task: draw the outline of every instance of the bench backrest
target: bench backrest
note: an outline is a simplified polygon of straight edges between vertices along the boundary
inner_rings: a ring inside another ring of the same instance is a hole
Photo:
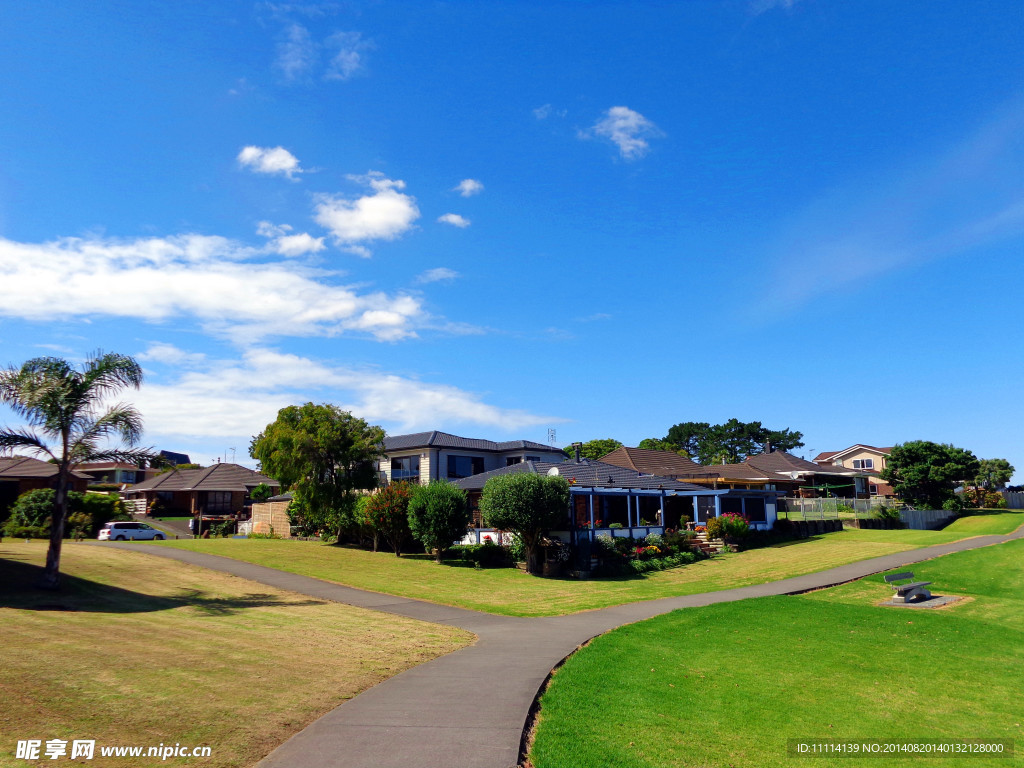
[[[897,581],[903,580],[914,579],[914,575],[913,572],[905,572],[896,574],[886,575],[883,577],[885,582],[890,583]]]

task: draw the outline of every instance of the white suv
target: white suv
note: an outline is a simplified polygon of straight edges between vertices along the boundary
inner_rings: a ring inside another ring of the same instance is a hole
[[[134,522],[109,522],[99,530],[98,540],[162,540],[166,538],[162,532],[144,523]]]

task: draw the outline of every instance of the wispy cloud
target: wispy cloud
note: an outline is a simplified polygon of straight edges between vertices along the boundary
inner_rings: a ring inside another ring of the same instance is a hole
[[[1018,139],[1024,132],[1024,101],[1004,109],[960,143],[941,154],[867,172],[861,179],[843,184],[809,204],[788,223],[768,252],[777,254],[772,262],[775,275],[765,278],[787,286],[787,298],[795,302],[843,286],[858,285],[898,268],[968,251],[1007,239],[1024,237],[1024,186],[1018,171],[1024,161],[1024,148]]]
[[[799,0],[751,0],[749,6],[751,12],[755,15],[759,15],[768,11],[779,8],[789,10],[795,6]]]
[[[245,147],[238,153],[237,160],[239,165],[256,173],[272,175],[282,175],[294,181],[295,176],[305,172],[300,166],[299,160],[292,153],[280,146],[270,148],[251,145]]]
[[[312,400],[333,402],[372,423],[381,423],[392,432],[434,428],[474,427],[513,430],[563,421],[557,418],[489,404],[478,394],[450,385],[432,383],[375,369],[338,366],[271,349],[251,349],[240,359],[212,359],[185,372],[175,371],[165,383],[156,375],[132,399],[144,416],[148,433],[192,438],[245,437],[255,434],[275,418],[278,410],[287,405]],[[167,345],[155,352],[176,368],[175,357],[190,359],[190,354]],[[147,352],[153,360],[153,346]]]
[[[387,179],[382,173],[372,172],[364,176],[348,176],[349,179],[370,188],[372,193],[353,199],[338,195],[321,195],[316,200],[314,217],[317,223],[330,231],[339,247],[363,257],[369,257],[371,253],[364,243],[379,240],[393,240],[399,238],[411,228],[420,215],[415,198],[402,192],[405,187],[404,181]]]
[[[323,76],[325,80],[348,80],[365,68],[364,54],[375,47],[372,41],[363,40],[360,32],[339,31],[329,36],[324,43],[324,47],[328,51],[329,61]]]
[[[265,262],[265,253],[227,238],[184,234],[178,237],[123,240],[92,238],[70,238],[44,243],[22,243],[0,238],[0,272],[4,277],[0,300],[0,316],[42,322],[63,318],[123,317],[158,323],[174,319],[194,319],[206,331],[243,344],[271,336],[333,336],[353,333],[387,341],[412,337],[418,324],[427,320],[418,298],[403,294],[363,293],[354,287],[338,284],[336,274],[287,262]]]
[[[449,282],[459,277],[459,273],[454,270],[447,268],[441,267],[427,270],[416,277],[416,283],[425,284],[439,282]]]
[[[479,180],[468,178],[461,181],[452,191],[457,191],[464,197],[469,197],[478,194],[484,190],[484,185]]]
[[[537,120],[545,120],[553,115],[557,117],[564,118],[567,114],[567,110],[563,109],[559,110],[554,109],[550,102],[543,105],[532,110],[533,114]]]
[[[176,366],[192,366],[201,364],[205,361],[207,356],[203,353],[197,353],[187,352],[170,343],[162,342],[154,342],[143,352],[135,356],[145,362],[154,362]]]
[[[317,65],[319,58],[318,45],[313,41],[307,28],[301,24],[293,23],[284,30],[283,37],[277,44],[277,55],[274,64],[286,80],[293,81],[308,77]]]
[[[448,224],[460,228],[466,228],[470,226],[471,221],[458,214],[452,213],[447,213],[437,218],[437,222]]]
[[[664,133],[660,128],[641,114],[625,106],[615,106],[606,111],[603,117],[594,124],[589,130],[580,132],[580,138],[600,137],[611,141],[618,149],[620,156],[627,160],[634,160],[644,156],[649,150],[649,139],[663,137]]]

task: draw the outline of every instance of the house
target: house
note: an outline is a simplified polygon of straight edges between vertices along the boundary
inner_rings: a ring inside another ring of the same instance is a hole
[[[247,516],[248,508],[252,503],[250,493],[257,485],[266,484],[277,494],[280,490],[280,482],[240,465],[227,463],[217,463],[208,468],[196,469],[175,469],[144,481],[128,488],[122,493],[129,499],[144,499],[148,508],[157,500],[167,514],[190,515],[205,520],[237,519],[241,516]]]
[[[558,463],[526,461],[457,480],[454,484],[468,492],[473,515],[473,528],[483,531],[478,501],[489,478],[510,473],[527,472],[565,477],[570,487],[570,508],[567,512],[566,529],[571,540],[602,534],[641,537],[651,533],[661,533],[666,528],[680,528],[687,518],[699,524],[729,511],[744,515],[754,528],[770,529],[776,520],[776,500],[780,494],[775,491],[743,489],[715,489],[663,476],[647,474],[601,461],[572,459]]]
[[[459,437],[439,430],[384,438],[384,457],[379,464],[383,482],[402,481],[425,484],[434,479],[456,480],[484,472],[528,461],[539,462],[562,462],[567,455],[561,450],[552,446],[525,440],[498,442],[482,439]]]
[[[742,463],[776,478],[774,485],[781,490],[804,497],[815,497],[868,498],[868,473],[862,470],[835,466],[823,466],[779,450],[770,450],[764,453],[750,456]]]
[[[147,473],[154,474],[156,470],[148,471],[136,465],[122,462],[91,462],[81,464],[77,467],[78,471],[90,477],[89,484],[126,484],[131,485],[141,482],[146,479]]]
[[[709,486],[713,489],[757,489],[776,490],[774,483],[782,479],[773,473],[766,473],[744,464],[701,465],[684,456],[668,451],[621,447],[601,458],[602,462],[634,470],[641,473],[668,477],[694,484]]]
[[[20,495],[28,491],[45,488],[56,488],[59,469],[58,465],[28,457],[14,456],[10,457],[0,457],[0,520],[5,519],[7,511]],[[73,469],[69,489],[85,493],[90,477],[83,473]]]
[[[861,444],[857,444],[841,451],[829,451],[820,453],[814,458],[814,462],[822,466],[836,466],[849,468],[869,473],[868,482],[869,493],[872,497],[876,496],[890,498],[895,496],[892,486],[882,480],[880,474],[886,465],[887,459],[893,447],[878,447]]]

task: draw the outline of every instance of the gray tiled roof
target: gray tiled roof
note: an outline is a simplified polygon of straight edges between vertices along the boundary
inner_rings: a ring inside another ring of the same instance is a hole
[[[559,463],[526,461],[455,481],[455,485],[465,490],[480,490],[491,477],[508,474],[525,472],[546,475],[553,467],[558,469],[559,474],[573,485],[583,487],[642,489],[657,489],[708,492],[707,488],[661,476],[641,474],[633,470],[597,461],[584,459],[578,463],[572,460]]]
[[[57,465],[30,457],[14,456],[0,458],[0,478],[4,479],[33,478],[47,478],[56,477],[59,470]],[[88,475],[72,470],[72,476],[81,479],[91,479]]]
[[[274,479],[237,464],[218,463],[203,469],[173,470],[129,487],[128,491],[196,491],[200,490],[217,491],[246,491],[262,483],[278,488],[280,484]]]
[[[555,447],[531,441],[521,440],[498,442],[482,439],[461,437],[440,431],[433,431],[386,437],[384,441],[384,453],[395,451],[429,447],[440,448],[451,448],[487,452],[504,452],[522,450],[565,453]]]

